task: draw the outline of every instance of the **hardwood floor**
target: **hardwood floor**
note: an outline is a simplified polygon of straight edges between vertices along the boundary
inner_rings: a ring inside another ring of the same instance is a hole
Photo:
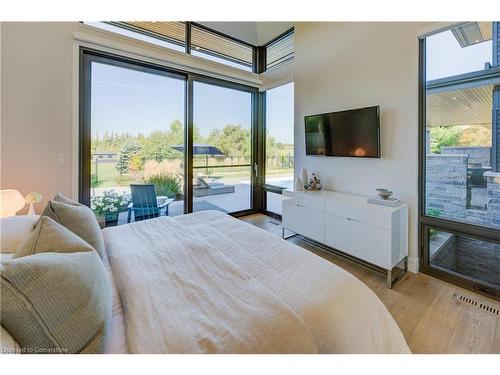
[[[287,240],[342,267],[357,277],[375,292],[386,306],[401,329],[413,353],[500,353],[500,316],[458,300],[458,295],[463,295],[490,306],[500,309],[500,303],[459,287],[421,273],[416,274],[407,273],[401,281],[392,289],[385,288],[385,276],[363,266],[321,249],[296,237]],[[281,226],[279,221],[261,214],[256,214],[243,217],[241,219],[281,237]]]

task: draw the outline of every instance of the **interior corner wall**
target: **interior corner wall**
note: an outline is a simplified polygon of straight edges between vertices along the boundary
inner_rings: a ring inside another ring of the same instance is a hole
[[[418,209],[418,34],[431,24],[423,23],[365,23],[361,22],[341,23],[295,23],[295,94],[295,177],[303,167],[310,172],[317,172],[326,189],[362,195],[374,195],[376,187],[393,189],[396,195],[409,204],[410,219],[409,258],[410,270],[416,272],[418,268],[417,232]],[[304,116],[314,114],[379,105],[381,106],[381,159],[316,157],[305,155]]]
[[[41,193],[45,200],[35,208],[39,211],[50,196],[59,191],[68,196],[72,195],[73,117],[73,45],[72,32],[78,27],[78,23],[46,22],[4,22],[2,26],[1,43],[1,68],[2,78],[1,93],[2,99],[1,122],[1,189],[17,189],[24,195],[32,191]],[[56,158],[57,154],[64,155],[64,162],[57,162]],[[20,213],[28,211],[26,206]]]

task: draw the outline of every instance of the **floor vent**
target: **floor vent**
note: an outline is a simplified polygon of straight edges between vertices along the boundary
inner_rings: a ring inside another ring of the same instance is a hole
[[[470,305],[478,308],[488,312],[494,315],[500,315],[500,310],[497,308],[487,304],[481,302],[473,298],[459,294],[455,294],[454,296],[457,301],[469,304]]]
[[[268,222],[277,226],[278,226],[280,225],[281,224],[274,221],[268,220]]]

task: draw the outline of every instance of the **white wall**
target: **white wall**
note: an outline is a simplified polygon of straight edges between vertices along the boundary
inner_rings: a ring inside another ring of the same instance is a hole
[[[415,271],[418,264],[417,237],[417,188],[418,127],[418,34],[429,25],[421,23],[296,23],[295,31],[295,176],[304,166],[309,172],[316,171],[327,189],[364,195],[374,195],[376,187],[392,188],[398,196],[410,204],[410,269]],[[334,158],[305,156],[304,115],[363,107],[381,105],[381,159]]]

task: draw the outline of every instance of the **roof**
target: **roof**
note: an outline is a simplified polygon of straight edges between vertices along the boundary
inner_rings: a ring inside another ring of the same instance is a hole
[[[500,84],[500,67],[497,67],[431,81],[428,81],[426,86],[427,100],[427,111],[426,115],[427,121],[427,126],[447,126],[470,125],[479,125],[491,128],[492,120],[493,90],[494,86]]]

